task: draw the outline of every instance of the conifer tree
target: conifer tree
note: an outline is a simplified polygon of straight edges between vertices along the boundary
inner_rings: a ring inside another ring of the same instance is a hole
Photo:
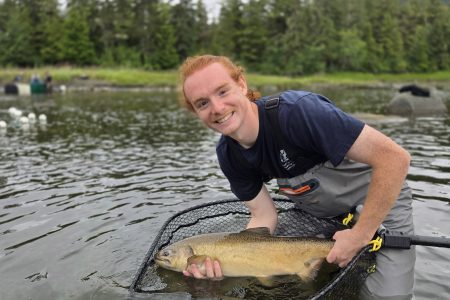
[[[196,27],[195,31],[197,34],[195,42],[196,46],[196,53],[205,53],[212,48],[210,44],[212,37],[211,30],[211,26],[209,25],[208,16],[205,5],[202,0],[198,0],[196,5],[195,16],[195,27]]]
[[[65,33],[64,42],[64,58],[66,62],[78,65],[90,65],[95,63],[96,59],[93,43],[90,40],[89,28],[85,11],[77,5],[74,5],[68,8],[68,13],[65,20],[64,29]]]
[[[263,0],[250,0],[247,4],[243,5],[243,14],[241,40],[241,55],[240,57],[243,64],[253,70],[259,70],[259,65],[265,57],[265,50],[270,46],[267,39],[268,31],[266,27],[267,13],[266,9],[267,5],[267,1]]]
[[[242,51],[241,49],[242,29],[243,28],[242,21],[243,21],[242,14],[242,0],[226,0],[223,4],[220,11],[219,22],[214,33],[214,43],[218,53],[230,56],[238,61],[241,57]]]
[[[178,56],[183,60],[188,56],[193,54],[196,50],[196,38],[198,34],[196,24],[196,16],[192,1],[190,0],[181,0],[171,8],[171,24],[173,25],[175,40],[175,46]]]
[[[429,48],[430,66],[430,70],[448,70],[450,66],[450,11],[448,5],[444,6],[441,1],[431,0],[430,11],[430,20],[429,18],[430,28],[428,38],[428,42],[431,47]]]
[[[153,20],[153,24],[155,29],[152,33],[152,38],[153,43],[150,54],[150,60],[151,64],[154,69],[167,69],[174,68],[178,64],[179,60],[175,46],[176,42],[176,39],[173,26],[170,22],[170,8],[168,4],[161,3],[157,5],[156,15]]]
[[[0,65],[9,66],[16,66],[25,67],[34,66],[35,62],[35,55],[31,37],[32,31],[31,21],[29,17],[29,10],[25,7],[20,7],[11,2],[6,1],[1,8],[6,12],[5,17],[2,21],[2,27],[0,31]]]
[[[42,35],[42,45],[39,50],[42,63],[47,64],[55,64],[60,63],[63,59],[64,52],[63,45],[64,36],[61,30],[64,22],[60,14],[57,0],[48,0],[40,2],[40,8],[39,12],[40,24]]]

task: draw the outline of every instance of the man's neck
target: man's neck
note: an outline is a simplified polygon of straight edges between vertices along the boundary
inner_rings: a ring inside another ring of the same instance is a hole
[[[242,127],[238,131],[235,136],[229,136],[238,142],[241,146],[247,149],[253,146],[257,139],[259,131],[259,119],[258,106],[253,102],[251,102],[248,117]]]

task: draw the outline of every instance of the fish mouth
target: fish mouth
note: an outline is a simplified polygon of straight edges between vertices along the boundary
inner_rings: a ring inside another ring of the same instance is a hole
[[[159,256],[157,256],[154,258],[155,262],[160,263],[161,263],[165,264],[170,265],[170,260],[166,258],[163,258]]]

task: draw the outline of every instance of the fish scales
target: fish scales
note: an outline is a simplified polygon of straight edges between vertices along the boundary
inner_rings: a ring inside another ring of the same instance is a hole
[[[208,256],[220,262],[224,276],[249,276],[264,277],[278,275],[296,274],[305,279],[312,277],[333,246],[333,241],[323,239],[295,237],[282,237],[270,235],[267,229],[251,229],[236,233],[216,233],[194,236],[175,243],[160,251],[154,259],[161,266],[172,270],[181,271],[187,268],[189,261],[202,265],[204,258]]]

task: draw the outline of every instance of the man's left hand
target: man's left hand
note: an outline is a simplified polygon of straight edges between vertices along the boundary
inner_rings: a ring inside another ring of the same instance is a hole
[[[360,250],[367,245],[370,240],[368,240],[362,235],[355,231],[351,229],[347,229],[345,230],[339,231],[334,234],[333,239],[335,240],[335,244],[329,253],[327,257],[327,262],[337,264],[342,268],[345,267]]]

